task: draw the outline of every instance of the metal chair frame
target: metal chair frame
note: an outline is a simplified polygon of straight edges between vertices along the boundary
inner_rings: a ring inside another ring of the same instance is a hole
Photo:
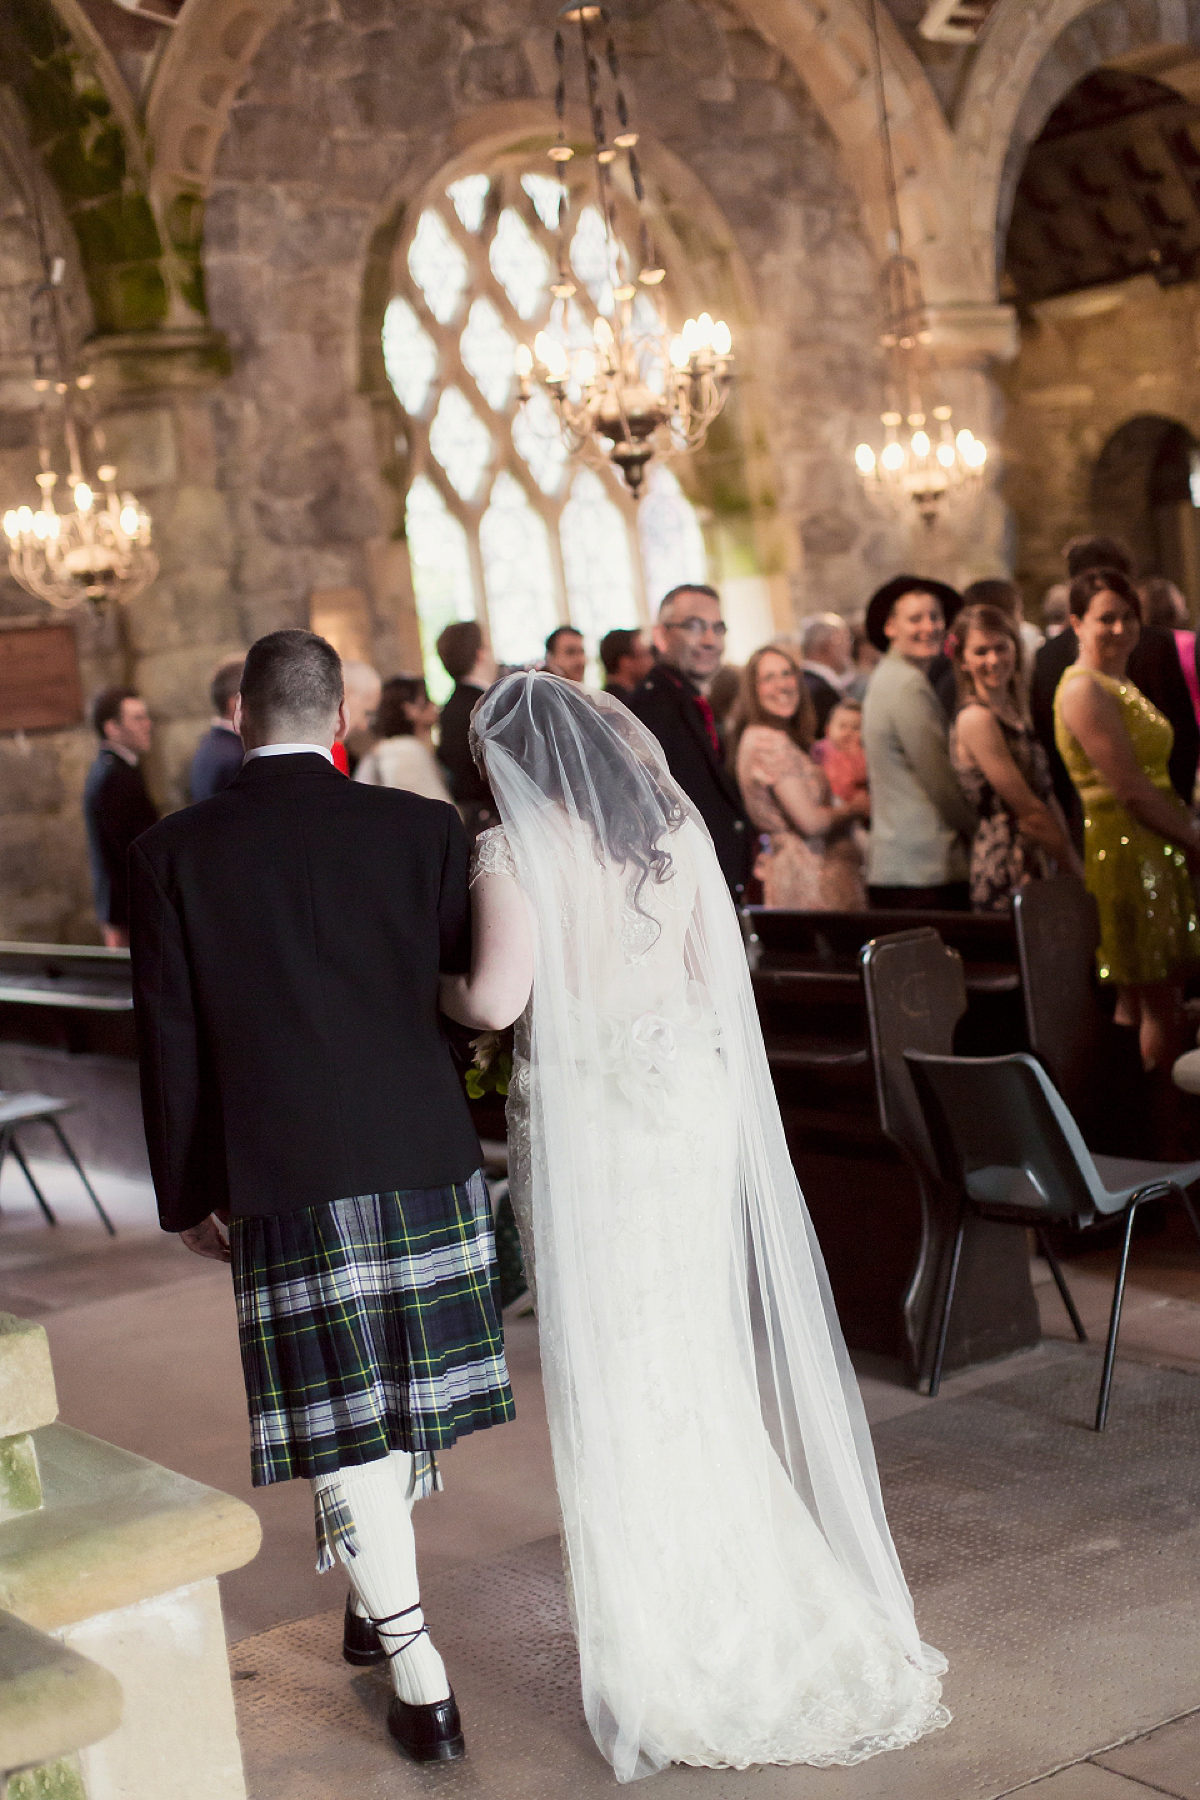
[[[66,1157],[77,1173],[108,1235],[116,1237],[116,1229],[97,1194],[58,1119],[52,1111],[29,1112],[23,1119],[0,1124],[0,1174],[6,1157],[10,1152],[18,1164],[48,1224],[57,1227],[58,1219],[38,1184],[17,1138],[18,1125],[41,1123],[46,1125],[55,1135]],[[0,1099],[20,1097],[11,1095],[0,1095]]]
[[[1152,1199],[1179,1198],[1199,1242],[1200,1220],[1186,1187],[1200,1179],[1200,1164],[1158,1164],[1092,1156],[1060,1094],[1041,1065],[1026,1052],[991,1058],[948,1057],[915,1050],[904,1052],[938,1157],[959,1186],[961,1200],[929,1391],[932,1397],[938,1392],[967,1218],[969,1213],[1035,1230],[1079,1340],[1086,1341],[1085,1331],[1045,1234],[1045,1222],[1058,1218],[1080,1230],[1124,1215],[1122,1245],[1114,1287],[1095,1421],[1098,1433],[1106,1427],[1134,1221],[1139,1207]],[[1020,1145],[1002,1142],[1007,1127],[1016,1128],[1010,1114],[977,1103],[971,1116],[988,1120],[996,1132],[996,1160],[982,1165],[960,1145],[954,1114],[938,1086],[938,1071],[1021,1071],[1027,1118],[1038,1138],[1034,1153],[1022,1154]],[[1112,1187],[1103,1180],[1106,1167],[1113,1176],[1140,1170],[1143,1179]]]

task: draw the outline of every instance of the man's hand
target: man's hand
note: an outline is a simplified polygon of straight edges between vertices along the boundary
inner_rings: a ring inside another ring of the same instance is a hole
[[[211,1214],[199,1224],[179,1233],[183,1243],[193,1253],[228,1264],[232,1261],[228,1240],[217,1214]]]
[[[129,936],[126,928],[103,923],[101,928],[104,947],[112,949],[129,947]]]

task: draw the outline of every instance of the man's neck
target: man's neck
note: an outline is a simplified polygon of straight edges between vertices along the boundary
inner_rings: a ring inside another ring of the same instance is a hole
[[[105,747],[112,752],[131,767],[136,767],[140,761],[136,752],[124,745],[119,743],[111,738],[106,738]]]
[[[696,693],[702,692],[701,683],[693,676],[674,663],[664,658],[659,661],[657,667],[678,684]]]

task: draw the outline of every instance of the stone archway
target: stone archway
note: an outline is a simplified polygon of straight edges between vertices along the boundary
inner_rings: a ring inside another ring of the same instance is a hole
[[[1011,204],[1026,154],[1056,105],[1080,79],[1108,62],[1138,63],[1140,54],[1159,46],[1200,45],[1200,2],[1194,0],[1099,0],[1001,0],[988,23],[961,102],[956,133],[963,234],[971,249],[970,292],[978,301],[994,295]]]
[[[183,195],[202,204],[208,194],[230,112],[266,38],[295,7],[295,0],[189,0],[164,50],[147,103],[147,124],[154,147],[153,192],[164,217]],[[822,8],[800,0],[733,0],[747,27],[739,49],[744,71],[752,75],[766,45],[780,51],[807,88],[842,149],[865,209],[866,227],[881,256],[885,251],[887,229],[867,17],[856,7]],[[885,8],[881,21],[885,74],[901,177],[901,201],[912,251],[922,266],[929,298],[934,302],[962,300],[966,292],[964,253],[955,210],[953,136],[921,66]],[[668,0],[680,41],[687,41],[700,81],[721,79],[720,61],[705,70],[705,31],[696,32],[692,0]],[[544,18],[535,27],[549,40]]]
[[[376,655],[395,666],[398,620],[411,606],[395,569],[396,495],[380,474],[392,453],[387,412],[363,393],[361,335],[362,294],[386,266],[384,240],[438,169],[488,134],[546,133],[552,122],[553,47],[545,28],[491,31],[429,6],[361,8],[366,25],[331,19],[317,0],[299,0],[263,44],[228,115],[207,199],[206,270],[213,324],[227,333],[236,361],[228,401],[231,479],[242,542],[240,593],[247,633],[306,619],[311,589],[356,589],[373,596]],[[754,285],[758,320],[747,339],[739,380],[761,372],[766,401],[748,478],[712,495],[727,516],[777,521],[765,573],[791,579],[794,603],[859,605],[900,551],[859,492],[852,447],[877,407],[875,264],[841,152],[807,91],[776,47],[714,9],[702,48],[716,69],[697,73],[697,43],[634,37],[622,50],[635,119],[654,124],[654,145],[713,199]],[[679,190],[683,241],[692,198]],[[719,103],[726,126],[714,133],[711,108]]]
[[[1091,472],[1090,495],[1094,527],[1112,531],[1130,545],[1139,574],[1164,576],[1177,583],[1194,607],[1200,600],[1196,509],[1193,499],[1193,470],[1200,471],[1200,447],[1191,429],[1181,421],[1157,414],[1139,414],[1120,425],[1106,440]]]

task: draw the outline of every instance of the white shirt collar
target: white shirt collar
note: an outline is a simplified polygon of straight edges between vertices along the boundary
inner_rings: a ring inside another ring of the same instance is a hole
[[[333,766],[333,757],[330,749],[322,745],[306,743],[281,743],[267,745],[255,748],[247,752],[245,760],[250,760],[257,757],[271,757],[300,754],[317,754],[323,757]]]
[[[105,739],[105,747],[110,750],[132,767],[137,767],[139,763],[139,758],[137,754],[125,746],[110,739]]]
[[[827,664],[811,659],[806,659],[803,663],[803,668],[820,676],[831,686],[841,692],[845,690],[857,672],[853,667],[845,673],[839,673]]]

